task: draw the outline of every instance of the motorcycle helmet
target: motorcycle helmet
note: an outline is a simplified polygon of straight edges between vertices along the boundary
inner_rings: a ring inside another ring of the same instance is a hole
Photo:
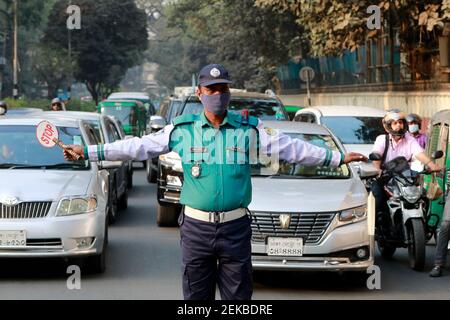
[[[399,110],[395,109],[388,112],[383,119],[383,125],[386,131],[392,135],[393,136],[402,137],[405,135],[407,128],[407,123],[405,114]],[[402,121],[403,123],[403,128],[399,130],[393,130],[392,125],[393,121]]]

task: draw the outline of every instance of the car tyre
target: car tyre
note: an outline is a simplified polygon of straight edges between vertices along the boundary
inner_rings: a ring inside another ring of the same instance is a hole
[[[126,190],[122,196],[120,198],[118,202],[118,206],[120,210],[126,210],[128,207],[128,190]]]
[[[157,225],[160,227],[173,227],[178,225],[177,220],[178,222],[178,217],[181,211],[181,207],[173,205],[166,206],[160,205],[158,202],[157,207]]]
[[[156,183],[157,179],[157,171],[153,169],[151,163],[151,159],[147,160],[148,163],[146,165],[146,174],[148,183]]]
[[[117,190],[115,186],[115,182],[113,182],[112,187],[112,189],[110,193],[110,198],[108,212],[108,223],[112,225],[116,223],[118,214],[118,207]]]

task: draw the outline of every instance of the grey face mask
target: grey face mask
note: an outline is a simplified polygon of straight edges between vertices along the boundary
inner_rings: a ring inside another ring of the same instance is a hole
[[[202,103],[208,111],[216,115],[220,115],[224,114],[230,102],[231,98],[231,93],[227,92],[225,93],[210,95],[206,95],[204,94],[200,96],[200,99]]]

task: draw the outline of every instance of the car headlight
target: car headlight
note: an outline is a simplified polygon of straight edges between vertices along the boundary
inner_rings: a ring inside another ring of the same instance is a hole
[[[170,167],[175,171],[182,172],[182,162],[180,157],[177,153],[173,152],[170,152],[170,153],[162,155],[159,158],[163,166]]]
[[[339,221],[344,222],[354,222],[362,220],[366,218],[367,214],[367,206],[364,206],[356,208],[342,211],[339,215]]]
[[[408,201],[410,203],[414,203],[418,201],[422,194],[422,191],[420,187],[416,186],[408,186],[406,187],[402,187],[401,190],[402,195],[404,199]]]
[[[175,186],[180,187],[182,186],[182,183],[179,177],[177,176],[167,175],[167,185]]]
[[[92,212],[97,209],[97,200],[95,196],[82,196],[80,197],[72,197],[61,199],[61,200],[58,206],[57,212],[56,216],[65,216],[81,214]]]

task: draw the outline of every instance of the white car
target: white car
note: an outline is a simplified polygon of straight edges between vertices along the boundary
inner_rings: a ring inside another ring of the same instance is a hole
[[[252,165],[252,175],[253,197],[249,208],[252,220],[252,262],[254,270],[317,270],[340,271],[363,271],[374,264],[374,226],[369,224],[367,208],[367,193],[364,185],[354,169],[347,165],[335,168],[317,166],[307,167],[282,161],[278,163]],[[285,133],[289,135],[335,151],[343,151],[343,147],[330,131],[319,125],[293,122],[266,121],[265,126]]]
[[[357,152],[368,156],[371,152],[375,141],[378,135],[386,134],[382,124],[382,120],[387,111],[375,108],[359,106],[316,106],[302,109],[297,112],[293,120],[299,122],[313,123],[323,125],[330,129],[333,134],[338,137],[348,152]]]
[[[42,115],[27,116],[27,118],[10,116],[0,120],[0,258],[51,258],[58,257],[68,259],[81,257],[85,268],[92,272],[103,272],[105,268],[105,258],[108,239],[107,206],[108,174],[106,168],[112,163],[83,161],[69,162],[64,159],[62,151],[59,147],[47,148],[40,145],[36,137],[36,127],[41,121],[48,120]],[[66,144],[92,144],[95,140],[91,126],[86,121],[64,118],[61,113],[61,119],[52,118],[51,122],[58,128],[60,140]]]

